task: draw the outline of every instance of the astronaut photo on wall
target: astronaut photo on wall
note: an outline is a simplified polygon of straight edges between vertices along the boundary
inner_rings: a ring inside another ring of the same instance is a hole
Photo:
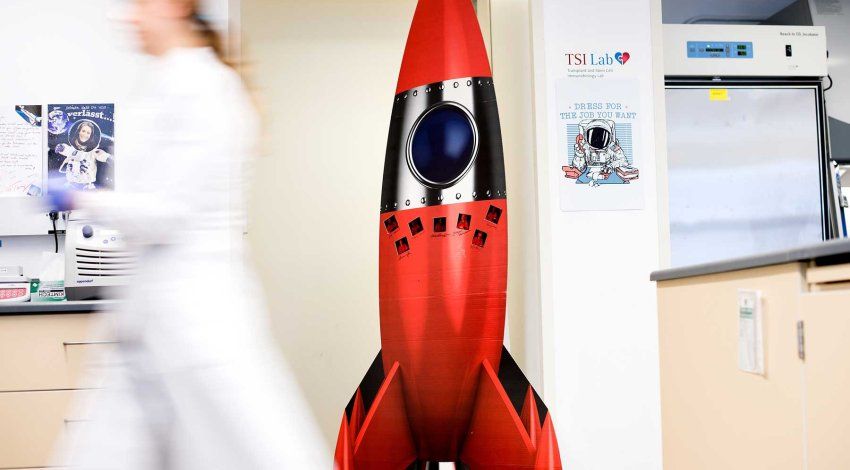
[[[83,190],[114,189],[114,104],[79,104],[77,105],[48,105],[48,169],[51,180],[61,179],[66,187]]]
[[[577,184],[586,184],[591,187],[597,187],[606,184],[628,184],[639,177],[639,170],[632,166],[617,137],[616,125],[615,121],[607,119],[587,119],[579,122],[570,164],[562,167],[566,178],[575,179]]]

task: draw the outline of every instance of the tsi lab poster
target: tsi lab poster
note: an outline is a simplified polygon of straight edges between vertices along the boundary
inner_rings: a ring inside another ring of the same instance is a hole
[[[640,103],[640,81],[628,72],[629,52],[612,51],[603,53],[564,54],[567,73],[556,81],[556,98],[553,117],[557,123],[557,145],[560,205],[561,211],[614,210],[642,209],[644,205],[642,174],[642,163],[646,156],[641,154],[641,125],[643,121]]]

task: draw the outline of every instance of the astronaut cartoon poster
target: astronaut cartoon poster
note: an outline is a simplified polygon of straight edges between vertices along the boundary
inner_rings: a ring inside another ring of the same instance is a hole
[[[114,190],[114,104],[49,104],[46,110],[46,119],[48,151],[48,176],[52,181],[61,180],[65,186],[79,190]]]
[[[568,78],[557,81],[558,145],[557,149],[559,160],[558,182],[561,211],[608,210],[642,209],[644,205],[641,158],[635,151],[641,148],[639,144],[641,118],[639,89],[637,80],[612,79],[600,80],[577,78]]]

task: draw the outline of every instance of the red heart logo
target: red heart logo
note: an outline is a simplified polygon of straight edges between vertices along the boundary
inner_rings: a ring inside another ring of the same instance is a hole
[[[621,63],[624,64],[630,59],[630,54],[627,52],[623,52],[621,56]]]

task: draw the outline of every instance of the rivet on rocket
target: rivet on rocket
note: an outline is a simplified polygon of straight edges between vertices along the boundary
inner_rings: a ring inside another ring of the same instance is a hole
[[[378,229],[379,247],[379,290],[381,349],[344,411],[335,452],[335,468],[342,470],[396,470],[434,468],[437,462],[453,462],[462,469],[561,469],[561,462],[551,414],[503,345],[507,284],[508,214],[501,132],[491,67],[471,0],[420,0],[415,12],[401,66],[391,117],[385,162]]]

